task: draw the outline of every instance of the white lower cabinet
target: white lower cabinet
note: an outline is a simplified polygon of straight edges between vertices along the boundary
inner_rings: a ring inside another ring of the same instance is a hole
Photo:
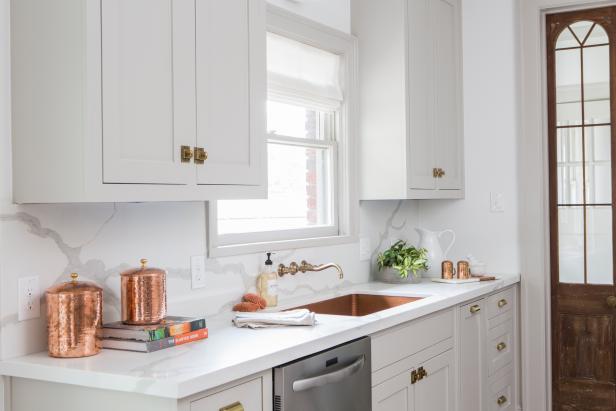
[[[232,387],[191,402],[190,411],[265,411],[263,399],[264,394],[262,378],[257,378]]]
[[[458,411],[515,411],[518,398],[516,379],[517,371],[517,346],[516,287],[512,287],[460,307],[459,314],[460,329],[458,341],[457,340],[459,357]]]

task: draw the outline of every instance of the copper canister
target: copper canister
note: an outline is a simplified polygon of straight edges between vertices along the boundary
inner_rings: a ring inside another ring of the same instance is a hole
[[[78,275],[74,272],[71,276],[72,280],[49,288],[46,292],[48,331],[48,352],[51,357],[70,358],[91,356],[100,352],[101,348],[100,340],[102,327],[103,297],[103,289],[92,283],[77,281]]]
[[[471,277],[469,262],[464,260],[458,261],[457,268],[458,278],[461,279],[470,279]]]
[[[451,279],[455,278],[455,276],[454,265],[452,261],[446,260],[442,262],[442,279]]]
[[[121,273],[121,286],[122,320],[125,324],[136,325],[152,325],[157,324],[165,318],[166,314],[166,272],[162,269],[146,267],[147,259],[142,259],[140,268],[132,269]]]

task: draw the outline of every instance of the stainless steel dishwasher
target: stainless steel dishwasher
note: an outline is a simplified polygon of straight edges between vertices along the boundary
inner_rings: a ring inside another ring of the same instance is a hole
[[[301,359],[274,368],[274,411],[371,411],[371,346],[369,337],[365,337]]]

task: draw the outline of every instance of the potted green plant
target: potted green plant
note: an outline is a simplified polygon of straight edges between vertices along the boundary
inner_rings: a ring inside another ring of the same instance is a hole
[[[378,255],[377,262],[380,280],[387,282],[405,283],[408,282],[418,282],[421,278],[421,273],[428,269],[428,265],[427,250],[423,248],[417,248],[413,246],[408,246],[405,241],[399,240],[389,248]]]

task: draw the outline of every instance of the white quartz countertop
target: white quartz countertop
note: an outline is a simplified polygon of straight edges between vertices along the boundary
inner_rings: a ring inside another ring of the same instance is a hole
[[[236,328],[229,324],[214,326],[208,323],[210,337],[206,340],[147,354],[109,350],[92,357],[76,359],[53,359],[43,352],[0,362],[0,374],[66,384],[144,394],[161,397],[179,399],[320,351],[356,338],[372,334],[405,322],[454,306],[519,282],[519,275],[506,275],[495,281],[461,284],[442,284],[424,280],[418,284],[394,285],[374,282],[341,289],[314,297],[285,302],[285,308],[355,292],[407,296],[426,296],[421,300],[362,317],[317,315],[317,325],[313,327],[290,327],[253,330]]]

